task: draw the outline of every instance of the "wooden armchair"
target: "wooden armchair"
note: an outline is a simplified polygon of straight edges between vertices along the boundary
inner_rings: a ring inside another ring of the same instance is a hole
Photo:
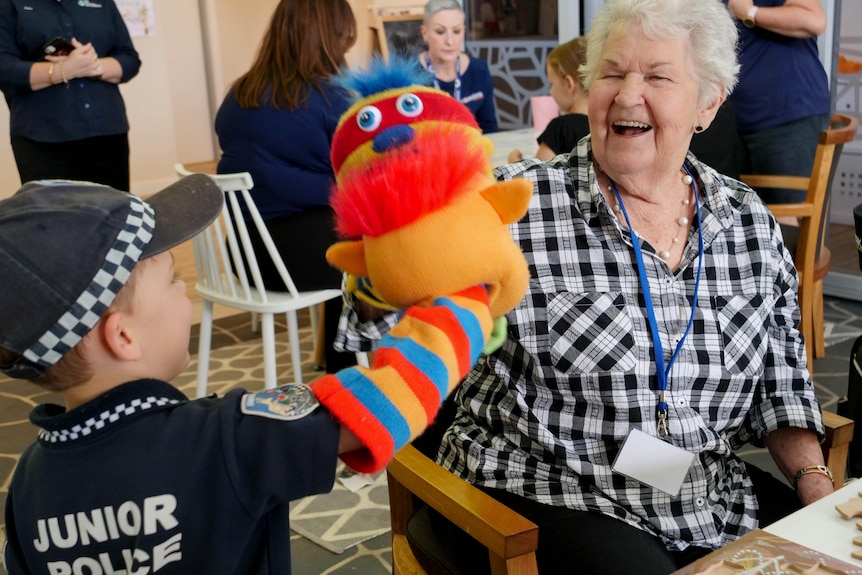
[[[410,444],[396,452],[394,459],[387,468],[392,528],[392,553],[393,575],[426,575],[407,540],[407,522],[417,507],[414,495],[471,535],[488,549],[492,575],[538,575],[535,554],[538,544],[538,527],[531,522],[477,488],[442,468]]]
[[[396,453],[394,459],[387,468],[392,528],[392,555],[393,575],[427,575],[415,555],[407,539],[407,522],[422,501],[471,535],[488,549],[492,575],[534,575],[538,573],[535,554],[538,543],[538,527],[482,491],[439,466],[412,445],[408,445]],[[827,430],[823,447],[824,459],[833,472],[836,489],[842,487],[845,477],[849,444],[853,434],[854,421],[830,412],[823,412],[824,420]]]
[[[828,221],[829,195],[833,175],[844,144],[854,139],[857,131],[858,118],[844,114],[833,114],[829,128],[821,133],[812,170],[810,177],[742,174],[740,179],[754,189],[777,188],[808,190],[805,202],[788,204],[770,204],[769,208],[776,217],[796,217],[801,221],[797,230],[789,226],[782,226],[785,236],[785,241],[791,250],[795,247],[794,258],[799,274],[799,287],[798,296],[801,313],[800,330],[805,338],[809,370],[813,365],[813,358],[825,356],[823,301],[823,279],[830,268],[831,252],[824,243]]]

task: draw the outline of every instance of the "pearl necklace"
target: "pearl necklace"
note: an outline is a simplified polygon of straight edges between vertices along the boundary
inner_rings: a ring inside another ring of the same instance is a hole
[[[678,236],[672,239],[671,249],[659,251],[658,254],[662,260],[666,261],[670,258],[672,249],[681,241]],[[677,219],[677,223],[680,229],[687,229],[690,222],[688,216],[683,216]],[[613,205],[612,210],[619,221],[619,216],[622,212],[621,204],[617,203]],[[692,177],[685,173],[682,178],[683,183],[688,186],[692,185],[693,181]],[[690,197],[686,197],[681,201],[682,205],[686,207],[686,215],[689,211],[688,207],[691,203]],[[607,187],[608,192],[612,192],[614,187],[609,183]],[[606,177],[610,183],[610,177],[605,174]]]

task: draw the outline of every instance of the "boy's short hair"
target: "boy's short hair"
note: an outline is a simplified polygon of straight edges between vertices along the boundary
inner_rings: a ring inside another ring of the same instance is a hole
[[[55,364],[95,326],[129,278],[138,261],[165,251],[193,237],[213,221],[222,210],[223,194],[214,180],[202,173],[182,179],[144,201],[136,196],[103,185],[65,180],[46,180],[26,183],[13,197],[0,201],[0,325],[0,347],[17,354],[0,365],[0,371],[12,377],[30,379],[40,378],[48,368]]]

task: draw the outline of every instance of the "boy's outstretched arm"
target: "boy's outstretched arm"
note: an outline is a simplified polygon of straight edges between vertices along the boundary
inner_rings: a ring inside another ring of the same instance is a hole
[[[484,287],[476,286],[453,295],[436,298],[429,307],[409,307],[393,328],[381,341],[370,368],[358,366],[325,376],[309,384],[319,403],[327,408],[342,425],[339,450],[345,463],[359,472],[374,472],[384,468],[395,452],[420,434],[434,419],[442,402],[474,365],[491,333],[493,325],[487,291]]]

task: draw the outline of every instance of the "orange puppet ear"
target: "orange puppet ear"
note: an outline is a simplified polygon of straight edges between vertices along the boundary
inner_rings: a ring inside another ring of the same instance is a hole
[[[361,241],[343,241],[332,245],[327,249],[326,256],[327,261],[332,265],[337,268],[358,277],[367,277],[367,268],[365,260],[364,243]]]
[[[517,178],[496,183],[481,191],[481,195],[492,205],[504,224],[514,223],[521,219],[527,211],[533,190],[533,184],[522,178]]]

